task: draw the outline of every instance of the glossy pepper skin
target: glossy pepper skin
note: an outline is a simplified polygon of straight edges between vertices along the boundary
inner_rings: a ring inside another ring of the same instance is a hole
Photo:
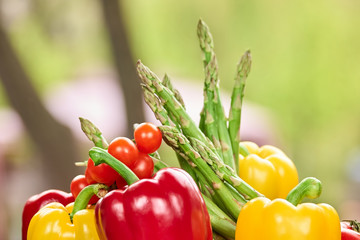
[[[341,240],[360,240],[360,235],[359,230],[360,232],[360,226],[358,222],[356,221],[342,221],[341,224]]]
[[[166,168],[158,171],[152,179],[142,179],[132,184],[128,187],[122,190],[113,190],[100,200],[96,206],[95,211],[96,218],[100,239],[115,240],[119,239],[128,240],[212,240],[212,233],[209,216],[203,199],[196,184],[190,176],[190,175],[181,169],[173,168]]]
[[[74,239],[77,240],[98,240],[99,238],[97,234],[94,213],[94,209],[84,209],[76,212],[73,218],[73,222],[72,223],[68,214],[72,212],[73,203],[68,204],[66,207],[58,202],[53,202],[40,209],[38,213],[35,214],[30,223],[27,236],[29,240],[66,240]]]
[[[22,240],[26,240],[27,238],[27,234],[28,228],[30,221],[35,214],[43,207],[48,204],[52,202],[58,202],[64,205],[66,205],[74,201],[74,199],[71,193],[67,193],[62,191],[53,189],[54,190],[48,190],[41,193],[33,196],[29,198],[25,204],[22,215]]]
[[[285,198],[291,189],[297,185],[299,181],[297,170],[293,162],[279,149],[273,146],[267,145],[260,147],[256,144],[252,142],[243,142],[239,143],[248,150],[250,154],[246,156],[239,155],[239,176],[257,190],[269,199],[281,198]]]
[[[303,203],[296,206],[283,199],[276,199],[272,201],[266,198],[260,197],[252,200],[245,204],[238,217],[235,240],[318,240],[341,240],[340,222],[338,215],[334,208],[327,204],[323,204]]]

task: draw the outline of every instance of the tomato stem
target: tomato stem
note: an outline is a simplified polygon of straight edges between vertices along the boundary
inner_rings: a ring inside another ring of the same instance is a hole
[[[93,184],[87,186],[81,190],[75,201],[73,209],[71,213],[70,214],[70,218],[73,222],[73,218],[76,213],[81,210],[86,208],[89,202],[89,201],[93,195],[97,195],[99,198],[104,196],[107,192],[109,187],[107,185],[101,184]]]
[[[322,186],[321,182],[317,179],[313,177],[310,177],[303,179],[296,187],[291,190],[287,196],[286,200],[296,206],[306,197],[312,199],[314,199],[320,196],[322,190]]]
[[[96,166],[102,163],[104,163],[110,166],[111,167],[123,177],[126,182],[130,185],[139,180],[139,179],[132,170],[130,170],[127,166],[107,152],[107,151],[98,147],[94,147],[89,150],[89,155],[91,159],[92,159],[95,165]]]

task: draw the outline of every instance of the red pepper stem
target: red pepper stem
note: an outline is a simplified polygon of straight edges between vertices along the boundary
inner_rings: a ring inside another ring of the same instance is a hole
[[[70,218],[73,222],[73,218],[76,213],[81,210],[86,208],[89,202],[89,201],[93,195],[97,195],[99,197],[104,197],[107,192],[109,187],[107,185],[101,184],[91,184],[93,185],[89,185],[82,189],[78,196],[76,198],[73,208],[72,212],[70,214]]]
[[[291,190],[287,196],[286,200],[296,206],[306,197],[307,198],[314,199],[320,196],[322,190],[322,186],[321,182],[317,179],[313,177],[310,177],[303,179],[296,187]]]
[[[130,170],[127,166],[117,159],[111,155],[105,150],[98,147],[94,147],[89,150],[89,155],[90,157],[93,161],[95,165],[96,166],[102,163],[104,163],[110,166],[124,178],[126,182],[130,185],[138,181],[139,179],[132,170]]]

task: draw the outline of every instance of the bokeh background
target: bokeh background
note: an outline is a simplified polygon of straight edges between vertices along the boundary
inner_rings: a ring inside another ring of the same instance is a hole
[[[118,135],[132,137],[132,123],[147,121],[157,122],[143,102],[134,65],[139,58],[161,77],[165,73],[169,74],[182,94],[193,118],[198,120],[202,104],[202,86],[203,80],[202,59],[196,34],[196,26],[200,17],[208,24],[213,35],[219,64],[223,102],[228,107],[237,62],[246,50],[251,49],[253,60],[252,69],[247,83],[241,132],[243,140],[253,140],[260,144],[273,144],[283,149],[296,164],[300,177],[315,176],[323,182],[323,195],[316,201],[330,203],[338,210],[341,219],[360,219],[360,44],[360,2],[356,0],[296,0],[292,1],[278,0],[269,1],[215,0],[182,1],[168,0],[51,0],[1,0],[0,25],[0,239],[20,239],[22,208],[28,197],[49,188],[58,188],[68,191],[71,179],[77,174],[83,173],[84,169],[74,166],[74,162],[86,160],[88,149],[92,146],[81,131],[78,117],[88,118],[100,128],[109,141]],[[162,159],[176,167],[177,163],[172,152],[164,144],[161,148]]]

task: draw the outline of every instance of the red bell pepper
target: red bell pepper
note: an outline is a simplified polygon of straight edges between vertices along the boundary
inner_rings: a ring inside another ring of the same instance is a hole
[[[95,211],[98,233],[101,239],[116,240],[114,239],[131,240],[200,240],[212,240],[212,232],[209,215],[204,201],[196,184],[189,174],[182,169],[174,168],[167,168],[159,170],[153,178],[139,180],[132,171],[101,148],[94,147],[89,152],[90,157],[94,160],[95,165],[105,163],[114,168],[127,182],[129,186],[121,190],[114,190],[109,193],[97,203]]]
[[[341,224],[341,240],[360,240],[360,232],[359,234],[360,228],[360,224],[356,221],[342,221]]]
[[[26,240],[27,238],[27,232],[30,221],[32,218],[41,208],[49,203],[54,202],[58,202],[64,205],[66,205],[72,202],[74,202],[74,198],[71,193],[67,193],[59,190],[57,190],[51,189],[53,190],[48,190],[41,193],[33,196],[29,198],[25,204],[22,215],[22,240]]]

